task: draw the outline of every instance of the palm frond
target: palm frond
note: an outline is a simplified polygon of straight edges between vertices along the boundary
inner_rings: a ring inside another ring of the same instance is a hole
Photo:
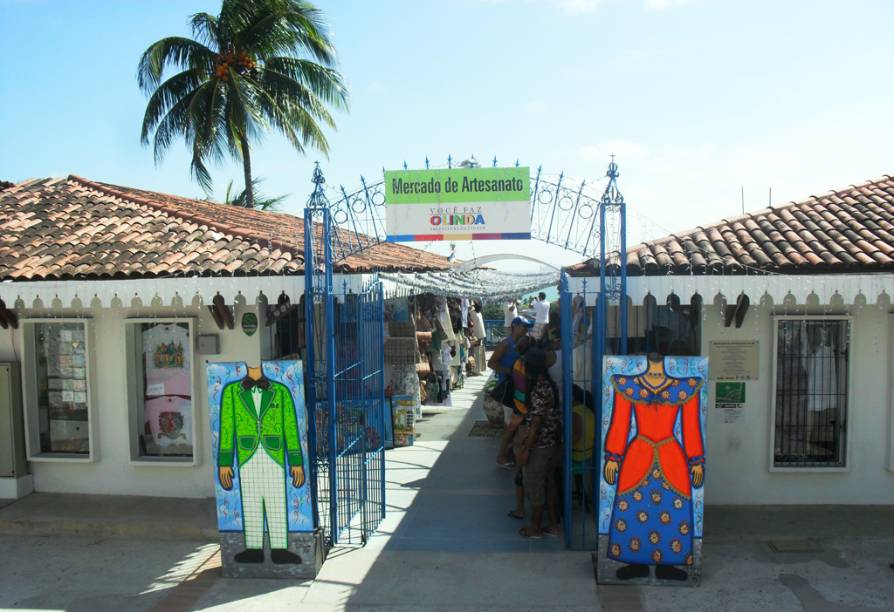
[[[295,120],[290,111],[289,106],[282,103],[287,101],[276,97],[276,92],[272,92],[252,79],[243,78],[238,81],[241,90],[245,91],[252,100],[252,106],[258,111],[260,120],[272,126],[285,136],[290,143],[298,150],[302,150],[302,138],[296,130]]]
[[[141,133],[141,140],[142,144],[148,144],[151,131],[158,125],[166,114],[185,97],[195,91],[203,82],[202,72],[195,69],[190,69],[179,73],[170,78],[160,85],[150,97],[145,113]]]
[[[164,70],[168,67],[177,67],[184,70],[194,69],[210,75],[213,71],[216,55],[212,50],[198,42],[184,37],[166,37],[152,44],[143,54],[139,62],[137,70],[138,85],[144,93],[151,93],[159,86]]]
[[[305,52],[327,66],[335,65],[335,51],[328,34],[322,12],[309,3],[298,0],[238,0],[245,8],[243,25],[234,42],[241,48],[263,57],[267,57],[283,53],[293,54]]]
[[[205,12],[201,12],[195,14],[190,17],[190,25],[194,36],[205,44],[212,46],[219,50],[223,38],[218,17]]]
[[[260,138],[261,134],[260,130],[265,124],[265,117],[256,104],[256,94],[248,85],[248,79],[232,71],[228,83],[228,90],[232,99],[229,118],[236,134],[243,135],[250,139]]]
[[[206,190],[210,190],[212,181],[205,162],[209,159],[219,163],[223,158],[224,154],[219,136],[219,129],[224,123],[221,111],[223,107],[222,92],[216,81],[208,81],[198,89],[192,99],[187,111],[188,128],[185,139],[192,144],[193,155],[191,166],[192,172],[199,184]]]
[[[260,186],[263,181],[261,178],[255,177],[251,182],[254,193],[254,208],[264,210],[275,210],[288,196],[287,194],[274,197],[267,197],[260,194]],[[233,181],[231,180],[228,184],[222,204],[241,207],[247,207],[247,190],[243,188],[240,192],[236,193],[233,189]]]
[[[189,122],[189,109],[198,90],[193,90],[170,108],[161,118],[155,127],[153,149],[154,159],[156,164],[160,163],[166,151],[177,138],[184,137],[190,144],[192,139],[191,135],[192,131]]]
[[[347,110],[349,97],[347,88],[339,72],[332,68],[304,59],[288,57],[271,57],[265,63],[265,68],[288,77],[302,84],[325,103],[337,108]]]
[[[314,92],[295,80],[274,70],[265,69],[261,75],[259,81],[264,89],[269,91],[279,104],[291,111],[304,110],[313,120],[322,122],[330,127],[334,127],[334,121],[326,106]]]

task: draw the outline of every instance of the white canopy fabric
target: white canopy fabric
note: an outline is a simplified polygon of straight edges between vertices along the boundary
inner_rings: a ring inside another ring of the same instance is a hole
[[[554,287],[559,284],[559,271],[533,274],[515,274],[486,269],[477,269],[464,272],[456,271],[413,273],[380,273],[386,297],[398,297],[426,293],[445,296],[458,297],[464,296],[497,300],[503,298],[516,297],[549,287]]]

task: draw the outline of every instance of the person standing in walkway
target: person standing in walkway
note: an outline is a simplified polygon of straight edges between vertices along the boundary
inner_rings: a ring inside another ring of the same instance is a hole
[[[557,400],[560,410],[562,409],[563,377],[562,349],[561,344],[561,326],[558,317],[553,317],[550,321],[545,330],[541,345],[546,350],[547,358],[547,364],[550,376],[556,385],[557,389]]]
[[[521,317],[517,317],[511,322],[509,335],[497,345],[488,362],[488,367],[497,375],[497,384],[501,385],[506,378],[511,378],[514,366],[519,356],[517,344],[522,338],[526,336],[529,329],[529,322]],[[507,435],[504,431],[504,439],[498,452],[497,463],[504,467],[511,467],[511,463],[506,456],[508,446]],[[504,410],[512,408],[513,397],[505,397],[502,402]]]
[[[518,462],[523,468],[523,486],[532,508],[530,525],[520,529],[519,534],[526,538],[539,539],[545,534],[555,536],[559,534],[558,495],[558,482],[556,476],[556,469],[561,460],[562,426],[561,412],[558,403],[558,391],[548,372],[546,352],[539,347],[532,347],[527,351],[524,362],[527,382],[528,411],[524,420],[529,430],[519,447]],[[542,527],[544,508],[547,508],[549,524],[546,528]]]
[[[519,316],[516,299],[512,298],[507,302],[504,312],[504,325],[507,335],[510,331],[510,328],[513,320]]]
[[[476,365],[476,375],[483,372],[486,360],[485,341],[486,335],[486,331],[482,313],[482,307],[480,302],[472,302],[470,314],[470,331],[472,336],[474,347],[473,355]]]
[[[512,385],[512,401],[503,404],[505,428],[501,436],[501,442],[496,461],[499,466],[508,468],[513,466],[509,456],[509,449],[515,437],[527,409],[526,381],[523,360],[524,355],[533,338],[528,335],[522,335],[515,344],[516,359],[511,369]],[[523,511],[523,499],[519,505]]]
[[[527,335],[530,325],[528,321],[521,317],[517,317],[511,322],[509,335],[496,346],[488,362],[488,367],[497,374],[498,381],[501,381],[512,374],[512,368],[518,356],[516,344],[523,337]]]
[[[537,299],[533,304],[535,319],[535,323],[533,331],[533,335],[537,340],[542,338],[546,327],[549,323],[550,302],[546,298],[545,292],[540,292]]]

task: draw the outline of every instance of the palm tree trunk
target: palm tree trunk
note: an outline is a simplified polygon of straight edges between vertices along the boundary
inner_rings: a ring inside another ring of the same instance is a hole
[[[245,135],[243,135],[240,140],[243,161],[244,179],[245,207],[250,208],[254,208],[254,199],[252,179],[251,165],[249,144]]]

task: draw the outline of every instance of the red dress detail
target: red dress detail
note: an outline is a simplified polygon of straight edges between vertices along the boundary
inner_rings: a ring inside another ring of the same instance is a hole
[[[622,457],[617,492],[621,494],[635,487],[643,481],[656,459],[669,485],[682,495],[691,496],[689,471],[690,461],[700,459],[704,454],[699,411],[699,393],[693,393],[687,397],[682,405],[671,403],[639,403],[616,390],[612,418],[605,444],[605,453]],[[674,437],[674,425],[681,407],[683,446]],[[636,416],[637,436],[628,443],[631,425],[631,412]]]

